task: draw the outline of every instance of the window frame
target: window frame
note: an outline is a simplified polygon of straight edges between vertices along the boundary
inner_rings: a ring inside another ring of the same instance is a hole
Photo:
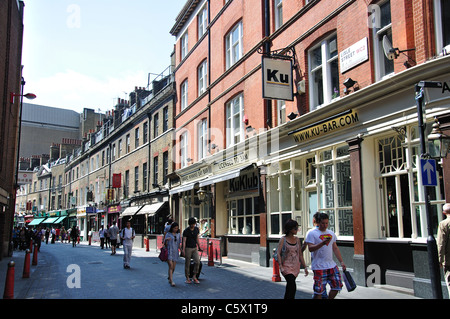
[[[232,67],[235,63],[241,59],[243,55],[243,25],[242,21],[238,21],[233,27],[225,36],[225,60],[226,64],[225,65],[227,70]],[[234,39],[233,35],[236,30],[239,31],[237,35],[238,39]],[[233,49],[237,47],[237,53]]]
[[[228,102],[226,104],[226,146],[229,147],[237,144],[241,142],[245,139],[245,130],[243,121],[244,113],[244,97],[243,93],[240,93],[234,97]],[[232,112],[234,108],[236,103],[239,103],[239,113]],[[237,116],[239,116],[238,122],[239,124],[239,131],[235,125],[235,121]],[[235,141],[237,136],[239,136],[239,141]]]

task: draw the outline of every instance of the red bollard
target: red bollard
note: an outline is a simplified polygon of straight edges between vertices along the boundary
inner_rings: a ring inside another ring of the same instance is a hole
[[[30,274],[30,253],[31,253],[29,249],[27,249],[26,252],[24,265],[23,274],[22,278],[29,278]]]
[[[37,253],[38,255],[37,251],[38,247],[36,243],[33,253],[33,258],[32,265],[37,265],[38,263],[38,257]]]
[[[89,240],[89,244],[87,245],[91,245],[91,237],[93,236],[89,235],[88,238],[89,238],[88,242]]]
[[[213,247],[212,242],[209,242],[208,253],[208,266],[214,266],[213,253]]]
[[[277,261],[274,258],[273,260],[273,272],[272,281],[275,282],[281,282],[281,278],[279,269],[279,265]]]
[[[15,266],[15,262],[11,260],[8,264],[7,276],[6,279],[4,292],[3,299],[14,299],[14,286]]]
[[[147,238],[145,240],[146,250],[148,253],[149,249],[149,239]]]

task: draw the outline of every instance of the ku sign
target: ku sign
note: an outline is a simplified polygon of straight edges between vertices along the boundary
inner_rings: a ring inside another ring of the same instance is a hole
[[[267,99],[271,99],[286,100],[293,101],[293,82],[292,61],[289,59],[278,59],[266,57],[263,57],[262,63],[263,79],[263,98]]]

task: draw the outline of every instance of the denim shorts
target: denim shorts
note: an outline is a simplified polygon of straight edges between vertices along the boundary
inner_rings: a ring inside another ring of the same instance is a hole
[[[313,288],[315,294],[322,294],[326,289],[326,285],[329,284],[332,290],[336,290],[338,291],[342,290],[342,286],[343,286],[340,273],[338,268],[336,265],[334,268],[321,270],[313,270],[314,274],[314,283]]]

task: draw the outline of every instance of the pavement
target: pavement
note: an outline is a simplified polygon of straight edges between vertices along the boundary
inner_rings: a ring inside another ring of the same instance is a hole
[[[131,269],[123,269],[123,248],[118,249],[116,255],[112,256],[109,248],[101,249],[98,243],[89,244],[85,241],[74,247],[69,243],[42,244],[38,257],[38,264],[30,267],[30,278],[22,278],[25,259],[25,251],[14,251],[13,257],[4,257],[0,262],[0,288],[5,289],[8,263],[14,260],[14,299],[27,300],[35,299],[40,300],[69,300],[73,299],[94,300],[124,299],[187,300],[224,300],[228,299],[239,300],[283,300],[286,282],[283,277],[281,282],[272,282],[272,268],[232,259],[223,258],[221,265],[216,261],[214,266],[208,266],[207,258],[202,257],[203,269],[199,278],[200,284],[184,284],[184,257],[177,263],[174,275],[175,288],[170,286],[167,279],[167,264],[158,259],[158,252],[153,249],[148,252],[143,248],[133,248],[131,263]],[[347,292],[345,286],[335,299],[419,299],[404,291],[377,287],[365,287],[359,286],[352,292]],[[312,300],[313,277],[311,272],[306,278],[302,270],[296,281],[297,287],[296,299]],[[33,261],[33,253],[29,259]]]

